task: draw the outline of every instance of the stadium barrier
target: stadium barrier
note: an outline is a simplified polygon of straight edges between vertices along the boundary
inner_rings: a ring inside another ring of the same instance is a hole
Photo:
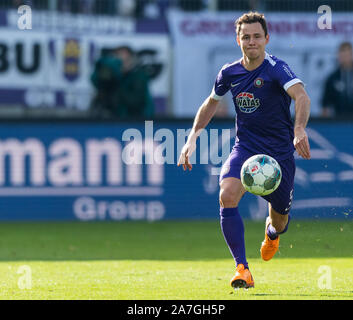
[[[227,120],[213,121],[201,136],[197,149],[192,159],[195,163],[191,172],[185,172],[176,165],[179,154],[192,123],[187,121],[106,122],[23,122],[3,123],[0,128],[0,220],[145,220],[152,221],[164,219],[217,219],[219,210],[218,197],[218,176],[222,163],[228,155],[234,140],[234,122]],[[353,127],[351,123],[328,122],[324,123],[312,122],[308,128],[312,157],[310,161],[297,158],[297,166],[292,213],[295,218],[322,218],[353,219],[353,146],[351,142]],[[260,197],[246,194],[240,204],[240,212],[244,218],[263,219],[267,214],[266,202]]]

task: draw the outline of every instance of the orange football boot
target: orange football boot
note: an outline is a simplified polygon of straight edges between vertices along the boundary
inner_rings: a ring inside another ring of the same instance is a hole
[[[273,258],[279,247],[279,235],[276,240],[271,240],[268,236],[266,232],[269,224],[270,224],[269,218],[268,216],[266,220],[265,235],[265,239],[262,243],[260,251],[261,252],[261,256],[264,261],[268,261]]]
[[[230,283],[231,285],[234,289],[241,288],[249,288],[254,287],[254,280],[249,270],[250,269],[245,269],[243,264],[239,264],[236,268],[236,273],[234,277],[232,278]]]

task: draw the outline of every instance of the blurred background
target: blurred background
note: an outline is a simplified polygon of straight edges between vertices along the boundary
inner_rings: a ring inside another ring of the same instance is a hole
[[[320,1],[316,0],[33,0],[1,0],[0,5],[0,219],[5,220],[127,220],[152,220],[183,218],[218,218],[218,177],[215,170],[228,155],[234,139],[234,107],[228,94],[208,129],[209,159],[212,152],[219,154],[218,161],[207,161],[195,167],[190,174],[175,166],[183,141],[177,138],[189,129],[199,106],[210,93],[218,71],[224,64],[238,59],[242,55],[235,41],[234,21],[244,12],[251,10],[263,12],[268,22],[270,41],[266,51],[284,60],[304,82],[312,103],[308,130],[312,151],[312,161],[298,159],[293,210],[298,217],[309,218],[321,217],[351,219],[353,203],[353,61],[352,53],[353,33],[353,2],[349,0]],[[129,139],[124,135],[132,129],[142,133],[145,155],[150,148],[168,145],[173,160],[158,164],[128,165],[120,160]],[[260,198],[247,194],[242,204],[244,217],[262,220],[267,214],[266,203]],[[332,21],[324,15],[329,11],[317,12],[321,4],[331,7]],[[222,131],[230,130],[228,144],[222,140]],[[218,147],[211,143],[212,133],[219,137]],[[319,18],[329,28],[319,29]],[[200,161],[204,155],[197,154],[195,161]]]

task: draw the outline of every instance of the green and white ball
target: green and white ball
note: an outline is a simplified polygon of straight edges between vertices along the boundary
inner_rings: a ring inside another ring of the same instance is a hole
[[[251,157],[245,161],[241,169],[241,181],[245,189],[249,192],[253,194],[263,196],[268,195],[275,191],[278,187],[281,181],[282,175],[281,168],[277,161],[273,158],[268,155],[262,154],[258,154]]]

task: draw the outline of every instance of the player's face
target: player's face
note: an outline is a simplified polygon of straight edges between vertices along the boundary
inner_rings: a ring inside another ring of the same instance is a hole
[[[240,31],[237,37],[237,42],[241,49],[244,55],[250,60],[256,60],[265,53],[265,47],[269,40],[269,35],[265,36],[265,32],[262,27],[262,25],[258,22],[254,23],[248,24],[242,24]]]
[[[121,58],[122,64],[123,62],[123,67],[125,70],[130,68],[132,63],[133,58],[132,58],[131,54],[128,50],[124,49],[118,49],[120,50],[116,50],[116,55],[120,60]]]

